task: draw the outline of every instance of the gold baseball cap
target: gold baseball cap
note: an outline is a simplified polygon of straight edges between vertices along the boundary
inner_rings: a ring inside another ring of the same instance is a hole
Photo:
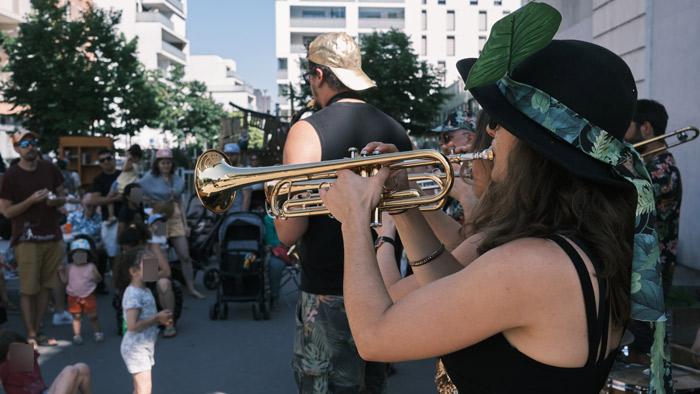
[[[377,86],[361,69],[361,54],[358,46],[354,39],[345,33],[341,32],[334,32],[321,35],[315,38],[308,48],[308,59],[317,64],[329,67],[342,83],[349,88],[356,91],[363,90]]]

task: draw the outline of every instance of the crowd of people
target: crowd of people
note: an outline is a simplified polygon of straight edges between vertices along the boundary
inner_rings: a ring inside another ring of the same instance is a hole
[[[668,116],[662,104],[652,100],[638,100],[635,79],[623,59],[603,47],[582,41],[550,39],[514,60],[494,57],[487,45],[480,57],[460,60],[456,68],[482,110],[451,112],[443,123],[431,129],[445,154],[479,152],[490,148],[494,159],[468,163],[467,180],[456,176],[446,209],[425,212],[412,205],[382,213],[382,227],[370,228],[372,213],[387,191],[420,190],[403,170],[384,168],[368,178],[343,169],[329,186],[318,191],[330,214],[265,221],[272,310],[279,310],[281,271],[289,265],[287,247],[297,246],[301,279],[291,363],[298,393],[386,393],[389,362],[438,358],[436,381],[440,393],[526,392],[600,393],[615,362],[635,362],[649,367],[652,392],[671,392],[670,363],[665,349],[664,301],[672,282],[677,247],[682,183],[674,158],[660,141],[635,150],[631,145],[665,133]],[[102,171],[92,182],[89,192],[79,198],[80,184],[67,171],[39,158],[36,133],[22,130],[12,137],[20,161],[6,171],[0,183],[0,208],[13,225],[11,242],[19,266],[21,311],[27,334],[0,332],[0,380],[39,392],[47,388],[36,364],[32,373],[16,376],[7,368],[9,343],[55,346],[56,340],[39,329],[53,290],[59,323],[65,300],[75,345],[83,344],[82,315],[87,315],[95,342],[103,341],[95,298],[110,270],[123,313],[122,357],[138,394],[150,392],[155,343],[160,325],[165,339],[176,335],[177,308],[169,248],[177,255],[185,288],[194,299],[205,298],[195,287],[184,196],[185,180],[177,175],[171,149],[158,149],[149,170],[141,177],[143,154],[139,146],[130,147],[121,171],[116,168],[114,152],[106,148],[97,155]],[[402,125],[363,100],[360,92],[378,86],[362,71],[360,51],[354,39],[343,32],[321,34],[308,45],[306,81],[320,110],[290,126],[281,164],[299,164],[344,158],[352,146],[375,155],[416,149]],[[91,392],[88,366],[80,364],[65,369],[53,383]],[[238,190],[230,210],[238,212],[261,208],[261,184]],[[59,222],[66,202],[76,205],[65,220],[73,227],[67,253]],[[242,168],[241,145],[230,142],[221,147],[231,165]],[[507,71],[489,79],[483,69],[507,62]],[[408,262],[410,274],[399,271],[402,254]],[[633,334],[633,342],[623,343],[625,329]],[[258,156],[250,155],[250,167],[258,166]],[[620,356],[622,345],[629,345],[629,355]]]

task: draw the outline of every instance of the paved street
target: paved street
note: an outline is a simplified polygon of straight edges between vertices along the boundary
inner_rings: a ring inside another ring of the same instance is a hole
[[[269,393],[292,394],[296,392],[290,365],[294,325],[293,310],[296,294],[293,283],[289,283],[283,290],[289,303],[281,302],[281,312],[273,313],[270,321],[253,321],[251,303],[229,303],[228,319],[224,321],[210,321],[208,315],[209,304],[216,298],[214,292],[206,292],[207,299],[203,301],[186,296],[183,314],[178,326],[178,335],[172,339],[158,338],[155,355],[156,363],[153,370],[153,393],[243,393]],[[52,327],[48,312],[45,319],[45,331],[59,340],[59,347],[40,347],[40,362],[44,378],[49,384],[65,365],[81,361],[87,363],[92,369],[94,393],[131,393],[132,381],[121,358],[119,348],[121,339],[117,336],[115,314],[111,304],[112,297],[101,295],[98,299],[100,321],[107,340],[99,345],[93,341],[89,324],[83,321],[84,345],[75,347],[71,342],[72,332],[71,326]],[[435,393],[433,360],[396,364],[398,373],[389,378],[389,393]],[[0,328],[10,328],[25,333],[19,312],[8,314],[9,321]],[[18,280],[8,281],[8,291],[13,302],[19,306]],[[200,273],[197,277],[199,287],[203,289]]]

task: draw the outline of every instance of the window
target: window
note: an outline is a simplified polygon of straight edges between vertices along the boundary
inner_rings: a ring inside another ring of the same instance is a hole
[[[478,40],[479,40],[478,46],[479,50],[479,53],[480,55],[486,42],[486,36],[479,36]]]
[[[422,36],[421,39],[421,55],[423,56],[427,56],[427,38],[426,36]]]
[[[503,14],[504,16],[510,14],[510,11],[506,10],[503,10]]]
[[[446,70],[446,62],[444,61],[438,61],[438,71],[441,75],[441,80],[443,85],[445,84],[446,78],[446,74],[445,76]]]
[[[337,18],[344,19],[345,17],[345,8],[343,7],[333,7],[331,8],[330,17],[333,18]]]
[[[278,69],[281,70],[287,70],[287,58],[278,58]]]
[[[446,20],[447,25],[447,29],[448,31],[452,31],[455,30],[455,11],[447,11],[447,22]]]
[[[377,11],[361,10],[359,13],[359,18],[361,19],[366,18],[370,18],[377,19],[381,18],[381,12]]]
[[[494,6],[502,6],[502,0],[494,0]]]
[[[427,0],[422,0],[422,4],[424,5],[427,4]]]
[[[438,5],[444,5],[446,4],[446,0],[438,0]]]
[[[447,56],[455,56],[455,37],[453,36],[448,36],[447,39],[447,45],[446,50]]]
[[[486,11],[479,11],[479,29],[480,31],[484,31],[487,30],[487,15]]]
[[[302,10],[302,18],[325,18],[326,14],[324,10]]]
[[[303,44],[306,46],[315,40],[316,36],[303,36],[302,39]]]
[[[422,10],[421,13],[421,24],[422,30],[427,30],[427,12],[426,10]]]
[[[478,5],[478,0],[470,0],[470,5]]]

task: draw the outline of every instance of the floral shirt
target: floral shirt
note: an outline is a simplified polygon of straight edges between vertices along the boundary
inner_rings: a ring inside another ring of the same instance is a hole
[[[93,213],[92,217],[88,219],[84,217],[84,210],[79,210],[70,213],[67,218],[67,222],[72,224],[72,228],[71,232],[75,234],[86,234],[93,238],[96,242],[100,238],[101,230],[101,217],[99,214]]]
[[[662,275],[664,295],[668,294],[672,281],[678,246],[679,223],[682,192],[682,185],[680,173],[673,157],[670,153],[664,152],[654,157],[644,164],[651,177],[656,205],[657,221],[657,231],[659,239],[660,259],[663,268]]]

